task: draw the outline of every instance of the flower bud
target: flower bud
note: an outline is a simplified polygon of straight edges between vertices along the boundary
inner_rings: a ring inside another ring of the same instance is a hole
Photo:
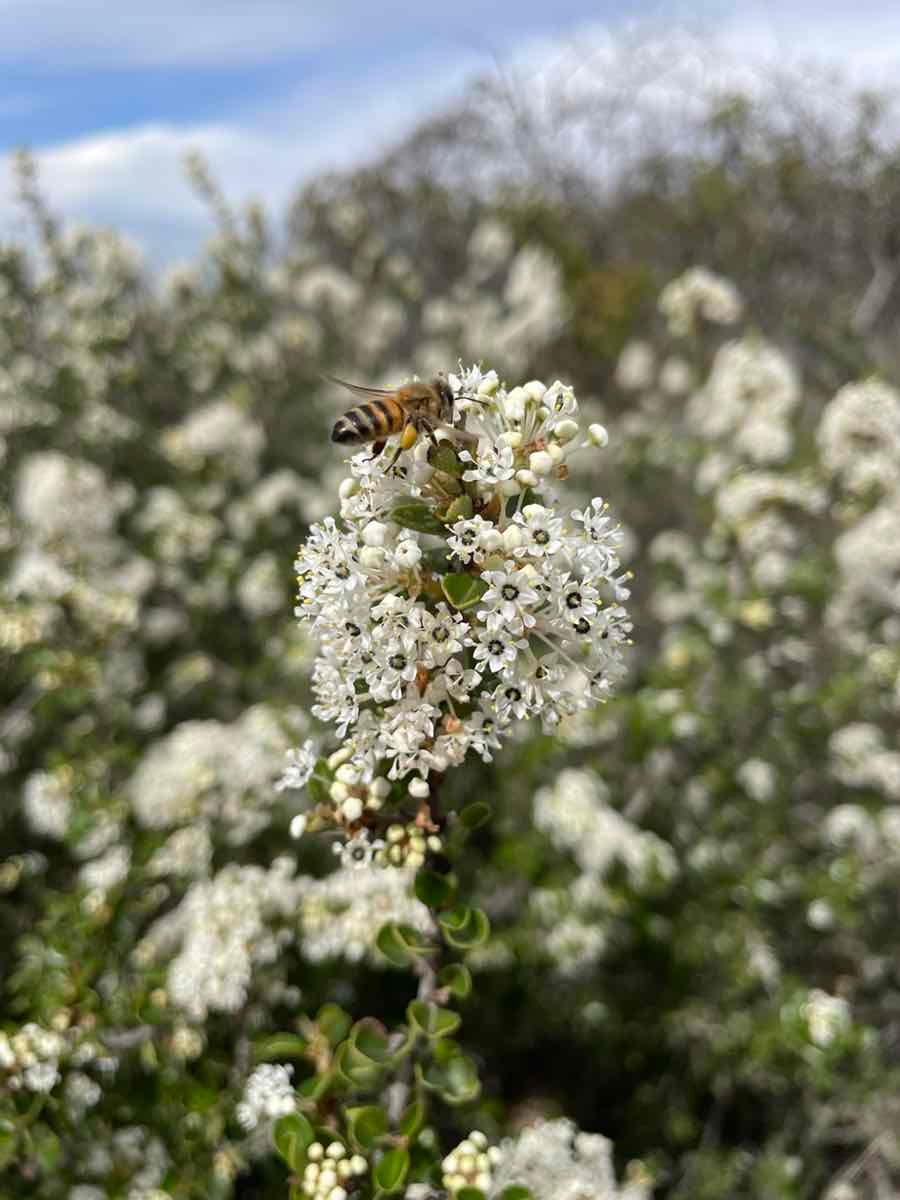
[[[359,561],[363,567],[377,569],[383,565],[385,558],[385,551],[379,547],[363,545],[359,553]]]
[[[527,537],[519,525],[509,525],[502,533],[503,546],[506,551],[511,551],[516,549],[523,545]]]
[[[291,837],[295,839],[299,839],[305,831],[307,823],[307,814],[302,813],[294,816],[291,821],[289,828]]]
[[[360,489],[359,481],[353,476],[343,480],[339,486],[339,495],[342,500],[350,499],[358,493]]]
[[[515,479],[517,483],[523,487],[528,487],[532,488],[536,486],[538,482],[538,477],[532,470],[523,469],[516,472]]]
[[[430,794],[430,787],[426,780],[419,778],[414,778],[410,783],[408,789],[409,793],[413,798],[420,799],[426,799]]]
[[[357,769],[350,763],[344,763],[339,766],[335,773],[336,779],[350,786],[357,784],[359,778]]]
[[[351,795],[345,800],[341,806],[341,811],[343,815],[348,822],[352,822],[356,821],[361,817],[363,810],[363,805],[362,801],[359,797]]]
[[[533,453],[529,457],[529,465],[532,472],[537,476],[545,476],[550,474],[554,466],[554,460],[548,452],[544,451],[538,451]]]
[[[523,389],[534,402],[539,404],[542,400],[547,390],[546,385],[542,382],[538,380],[532,380],[523,385]]]
[[[529,398],[527,393],[523,387],[514,387],[507,394],[503,401],[504,414],[507,420],[520,422],[524,419],[526,404]]]
[[[391,787],[389,780],[383,777],[377,777],[369,786],[370,795],[384,800],[390,793]]]
[[[340,804],[349,797],[349,790],[347,785],[339,780],[335,780],[330,786],[329,791],[330,796],[335,803]]]
[[[478,396],[491,396],[496,392],[499,386],[499,379],[495,371],[491,371],[488,375],[483,378],[479,384],[477,391]]]
[[[497,440],[502,444],[510,447],[515,450],[521,446],[523,440],[521,432],[516,430],[503,432]]]
[[[554,429],[554,438],[561,444],[566,444],[576,437],[579,431],[579,425],[574,421],[570,419],[564,419],[557,424]]]
[[[349,760],[352,756],[353,750],[347,747],[341,747],[330,756],[327,760],[327,765],[331,770],[336,771],[339,766]]]
[[[552,441],[547,444],[546,451],[556,465],[563,461],[565,453],[561,445],[557,441]]]
[[[609,441],[609,436],[607,430],[602,424],[596,423],[591,423],[588,428],[588,443],[600,448],[605,447]]]
[[[389,530],[388,526],[381,522],[372,520],[363,528],[361,536],[363,542],[366,546],[377,547],[383,547],[388,540]]]

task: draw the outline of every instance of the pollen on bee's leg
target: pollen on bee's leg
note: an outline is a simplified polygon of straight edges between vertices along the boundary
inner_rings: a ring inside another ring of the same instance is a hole
[[[413,446],[417,439],[418,434],[415,426],[411,423],[406,425],[401,433],[399,442],[401,450],[408,450]]]

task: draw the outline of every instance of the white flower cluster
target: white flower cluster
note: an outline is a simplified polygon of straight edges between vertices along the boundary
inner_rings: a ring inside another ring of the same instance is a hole
[[[612,1158],[612,1143],[600,1135],[580,1132],[571,1120],[558,1119],[538,1122],[524,1129],[515,1140],[508,1140],[501,1145],[502,1159],[494,1177],[492,1196],[499,1196],[505,1188],[515,1185],[527,1187],[535,1200],[648,1200],[650,1193],[649,1180],[638,1163],[630,1167],[628,1181],[622,1185],[617,1184]]]
[[[566,768],[557,776],[552,785],[539,789],[534,798],[534,818],[536,827],[546,833],[556,847],[572,854],[583,872],[602,877],[614,862],[620,862],[637,885],[656,872],[664,879],[674,878],[678,870],[676,858],[670,846],[655,834],[639,829],[608,805],[608,790],[602,780],[591,771]]]
[[[489,1146],[487,1137],[479,1130],[472,1132],[449,1153],[442,1161],[442,1180],[444,1188],[453,1196],[465,1187],[476,1188],[487,1194],[491,1187],[494,1171],[502,1160],[502,1153],[499,1148]]]
[[[368,1163],[362,1155],[356,1154],[350,1155],[347,1150],[340,1142],[334,1141],[326,1146],[319,1142],[313,1142],[307,1152],[307,1164],[304,1170],[302,1185],[304,1194],[311,1200],[347,1200],[349,1191],[368,1171]]]
[[[801,1011],[806,1021],[811,1041],[819,1048],[825,1048],[849,1029],[851,1022],[851,1015],[849,1006],[845,1000],[818,989],[811,989]]]
[[[716,354],[710,375],[704,386],[689,402],[687,412],[689,424],[698,435],[709,441],[724,441],[729,452],[756,463],[782,462],[789,456],[793,445],[791,418],[800,398],[799,382],[792,364],[778,349],[758,337],[748,336],[725,344]]]
[[[835,731],[830,737],[831,769],[835,777],[848,786],[859,788],[870,788],[880,793],[888,800],[900,802],[900,751],[889,748],[885,743],[885,735],[879,727],[866,722],[854,722]]]
[[[874,378],[842,387],[831,400],[822,416],[817,435],[822,461],[831,475],[839,478],[850,492],[863,495],[876,487],[890,493],[900,490],[900,394],[888,384]]]
[[[566,716],[607,698],[624,671],[623,652],[632,627],[622,603],[629,595],[617,555],[621,536],[603,500],[566,515],[557,510],[555,489],[578,442],[577,403],[571,388],[534,382],[507,390],[495,375],[473,368],[449,379],[465,429],[442,431],[435,443],[423,436],[392,465],[390,448],[378,459],[366,450],[351,459],[351,476],[342,486],[341,526],[331,518],[313,527],[297,561],[299,588],[298,619],[309,624],[321,647],[314,669],[315,715],[335,725],[343,741],[340,782],[354,802],[336,814],[336,821],[357,834],[380,804],[385,782],[418,774],[408,785],[415,798],[428,798],[427,775],[460,763],[471,750],[488,762],[514,723],[536,716],[550,729]],[[606,430],[592,425],[581,447],[606,444]]]
[[[666,357],[658,364],[655,349],[650,343],[640,339],[634,339],[624,346],[617,361],[615,373],[616,383],[626,392],[645,392],[656,386],[664,396],[673,398],[687,395],[694,383],[694,371],[689,362],[679,355],[673,354]]]
[[[138,822],[145,828],[164,829],[205,819],[219,826],[226,841],[234,845],[246,843],[268,824],[276,797],[273,791],[289,741],[274,713],[261,705],[248,709],[238,720],[230,724],[213,721],[186,721],[148,749],[128,783],[128,793]]]
[[[49,1093],[60,1083],[66,1071],[64,1093],[66,1106],[73,1113],[78,1114],[98,1103],[102,1093],[100,1084],[80,1068],[91,1065],[106,1073],[115,1069],[117,1060],[104,1054],[97,1044],[84,1037],[78,1027],[71,1025],[68,1014],[63,1010],[52,1023],[53,1027],[47,1028],[32,1022],[27,1023],[11,1034],[0,1032],[0,1085],[14,1092]]]
[[[307,880],[300,901],[299,915],[302,934],[301,953],[310,962],[341,958],[354,962],[366,959],[376,966],[383,966],[385,961],[375,943],[378,931],[388,921],[409,925],[428,936],[434,929],[428,908],[411,894],[413,871],[401,869],[388,872],[358,870],[351,866],[342,868],[323,878]]]
[[[263,428],[248,416],[236,402],[226,399],[214,402],[194,412],[180,424],[166,431],[162,437],[162,448],[167,457],[177,466],[186,470],[196,470],[212,464],[223,474],[232,475],[239,479],[254,480],[258,473],[258,460],[265,444],[265,434]]]
[[[689,269],[665,286],[660,294],[658,305],[660,311],[666,319],[669,330],[674,336],[683,337],[690,335],[695,329],[698,317],[714,324],[727,326],[736,323],[742,315],[743,303],[735,286],[727,279],[703,267],[695,267]]]
[[[281,857],[266,871],[257,866],[230,864],[211,880],[194,883],[176,909],[157,920],[135,950],[135,959],[141,966],[171,958],[166,979],[170,1002],[197,1022],[205,1019],[209,1011],[236,1012],[245,1004],[255,968],[276,961],[283,947],[294,939],[288,921],[294,914],[305,882],[294,877],[295,862]]]
[[[272,1121],[278,1117],[294,1111],[297,1104],[291,1080],[293,1066],[267,1063],[259,1066],[253,1071],[246,1083],[242,1099],[235,1111],[237,1121],[247,1131],[252,1131],[262,1122]]]

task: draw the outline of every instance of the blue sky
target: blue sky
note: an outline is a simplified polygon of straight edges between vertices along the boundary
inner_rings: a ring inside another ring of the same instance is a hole
[[[68,217],[114,225],[134,238],[156,263],[190,255],[208,229],[207,217],[184,183],[180,160],[191,147],[204,151],[231,199],[260,194],[275,213],[283,210],[296,184],[323,167],[348,164],[371,156],[412,127],[420,117],[454,99],[470,77],[511,64],[528,64],[530,70],[633,17],[696,25],[698,20],[735,50],[778,57],[812,53],[841,62],[861,78],[888,71],[900,58],[900,7],[887,0],[846,4],[709,0],[687,5],[655,0],[626,4],[612,0],[457,0],[412,4],[407,0],[89,0],[0,0],[0,157],[25,144],[38,154],[44,187],[55,209]],[[0,177],[0,237],[19,229],[6,168]]]

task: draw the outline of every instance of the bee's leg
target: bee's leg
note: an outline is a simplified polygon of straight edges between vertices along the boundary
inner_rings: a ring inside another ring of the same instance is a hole
[[[371,448],[372,452],[370,458],[366,461],[372,461],[382,453],[386,445],[386,441],[382,440],[378,440],[371,444]]]

